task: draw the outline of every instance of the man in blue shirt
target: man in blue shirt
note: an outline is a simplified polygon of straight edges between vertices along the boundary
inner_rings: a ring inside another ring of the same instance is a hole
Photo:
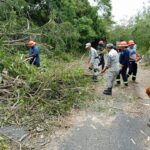
[[[120,52],[121,50],[119,58],[120,68],[120,73],[117,77],[117,84],[120,84],[120,75],[121,75],[125,86],[128,86],[127,71],[128,66],[129,68],[129,52],[127,48],[128,46],[127,42],[123,41],[124,42],[120,42],[119,46]]]
[[[40,67],[40,59],[39,54],[39,50],[35,45],[37,44],[33,41],[29,41],[28,44],[29,49],[30,47],[29,54],[30,62],[28,63],[35,65],[36,67]]]
[[[129,48],[128,49],[130,54],[130,58],[129,71],[127,76],[128,78],[131,74],[132,76],[132,80],[135,81],[136,79],[137,70],[136,55],[136,48],[135,44],[133,40],[130,40],[128,43]]]

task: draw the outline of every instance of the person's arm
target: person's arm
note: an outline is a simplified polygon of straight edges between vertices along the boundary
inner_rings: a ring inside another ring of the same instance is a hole
[[[105,66],[103,70],[102,69],[101,73],[105,73],[106,71],[109,67],[107,66]]]
[[[106,54],[107,53],[106,49],[103,49],[103,50],[98,53],[100,54]]]
[[[108,54],[107,62],[106,66],[104,68],[101,72],[101,73],[105,73],[108,68],[109,70],[111,63],[111,58]]]

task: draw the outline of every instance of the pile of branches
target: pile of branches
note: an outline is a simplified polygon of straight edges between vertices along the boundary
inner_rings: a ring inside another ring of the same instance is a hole
[[[0,125],[2,126],[6,124],[10,124],[10,125],[14,124],[28,126],[34,128],[39,124],[43,123],[52,116],[62,116],[69,112],[70,108],[74,107],[78,107],[78,103],[84,99],[88,99],[85,95],[87,96],[87,89],[83,87],[87,86],[89,78],[83,77],[84,74],[78,69],[70,67],[70,69],[64,72],[61,69],[59,72],[51,74],[48,72],[44,72],[40,70],[35,69],[35,73],[28,79],[24,76],[20,76],[14,77],[8,75],[8,73],[3,72],[2,77],[3,75],[3,82],[0,86],[0,104],[1,102],[0,113],[1,120]]]

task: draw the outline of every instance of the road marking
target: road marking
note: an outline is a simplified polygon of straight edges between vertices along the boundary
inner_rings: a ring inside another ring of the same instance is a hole
[[[135,146],[136,144],[136,143],[132,138],[130,139]]]
[[[146,136],[146,133],[142,130],[140,130],[141,133]]]
[[[94,129],[96,130],[96,127],[95,126],[91,124],[90,126]]]

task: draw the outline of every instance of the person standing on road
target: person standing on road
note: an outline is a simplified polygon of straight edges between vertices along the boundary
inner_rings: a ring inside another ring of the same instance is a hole
[[[93,75],[92,77],[93,81],[96,81],[94,82],[98,81],[99,67],[98,69],[99,59],[96,49],[94,49],[91,45],[91,43],[87,43],[85,47],[89,52],[89,61],[88,59],[89,66],[89,70],[92,71]]]
[[[103,94],[108,95],[112,95],[112,92],[113,84],[115,80],[117,75],[118,75],[119,71],[119,56],[116,50],[113,49],[113,44],[109,43],[111,44],[107,44],[106,47],[106,48],[108,52],[107,58],[107,62],[105,67],[101,72],[101,73],[105,73],[108,68],[107,76],[106,81],[107,79],[107,87],[103,92]]]
[[[117,77],[117,84],[120,85],[121,84],[120,75],[121,75],[125,86],[128,86],[127,71],[127,70],[129,66],[129,52],[127,48],[128,46],[127,42],[123,41],[121,42],[120,42],[118,46],[119,46],[120,52],[119,60],[120,66],[120,72],[118,76]]]
[[[130,40],[128,43],[129,48],[128,46],[128,48],[130,56],[129,71],[127,76],[129,79],[130,75],[132,75],[132,80],[135,81],[136,81],[137,70],[136,55],[136,48],[135,44],[133,40]]]
[[[104,54],[104,43],[101,39],[98,44],[97,49],[100,61],[99,66],[103,66],[102,67],[103,70],[105,65]]]
[[[40,67],[40,62],[39,51],[38,47],[34,46],[37,44],[33,41],[29,41],[28,44],[29,49],[30,47],[29,51],[29,55],[28,60],[29,58],[29,63],[35,65],[36,67]]]

